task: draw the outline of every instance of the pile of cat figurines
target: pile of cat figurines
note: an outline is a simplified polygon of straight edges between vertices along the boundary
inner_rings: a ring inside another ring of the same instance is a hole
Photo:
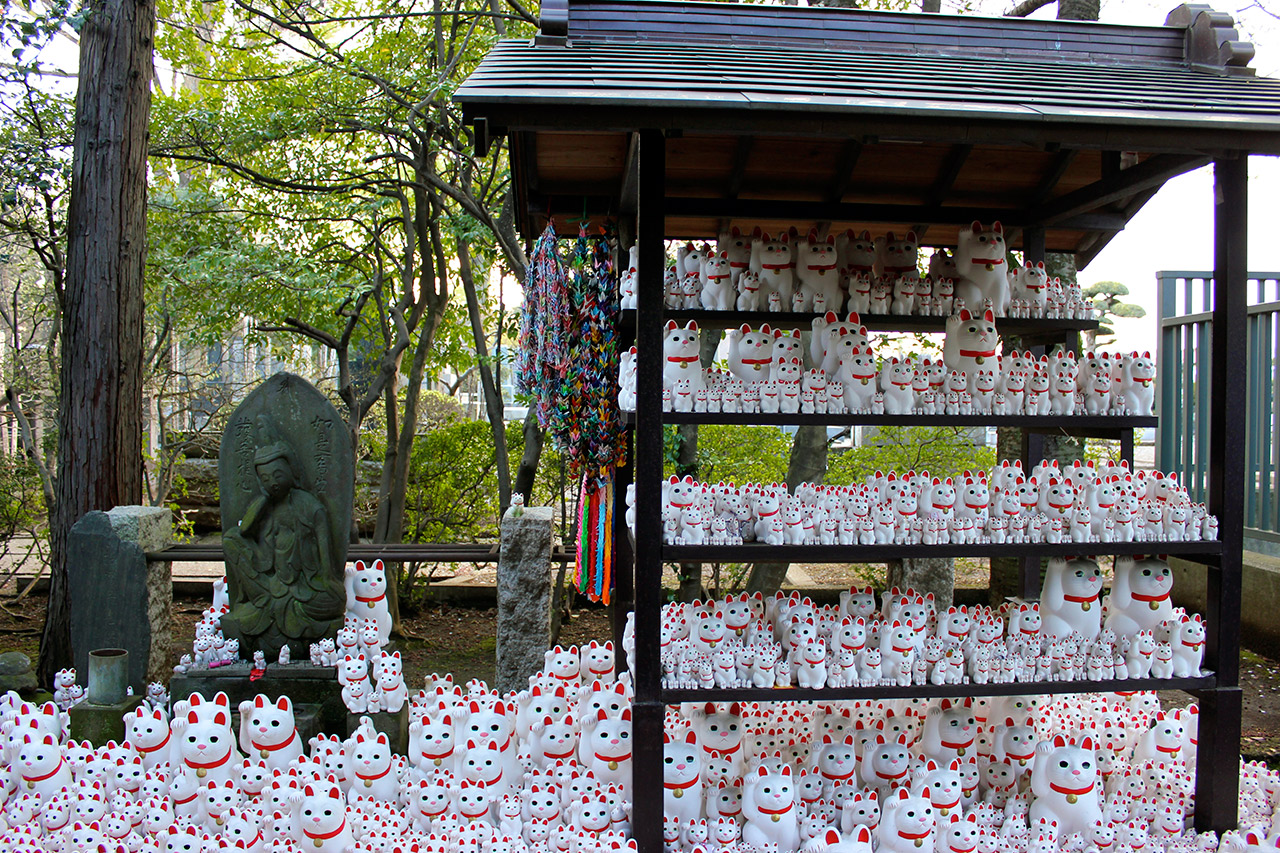
[[[1218,521],[1202,503],[1193,503],[1173,473],[1130,471],[1126,464],[1075,463],[1062,469],[1056,461],[1043,461],[1027,476],[1020,461],[1002,463],[990,472],[964,473],[959,478],[930,476],[928,472],[876,473],[863,484],[848,486],[801,484],[792,492],[785,483],[757,484],[701,483],[688,476],[662,482],[663,542],[674,545],[735,545],[752,541],[772,545],[932,545],[992,543],[1182,542],[1218,539]],[[627,521],[634,533],[634,488],[627,491]]]
[[[1027,266],[1005,286],[1004,251],[999,225],[975,242],[964,242],[955,259],[935,254],[933,265],[959,263],[973,278],[962,278],[945,298],[929,297],[931,277],[920,279],[915,266],[915,240],[855,238],[799,241],[799,262],[793,262],[790,242],[726,235],[730,249],[719,252],[682,249],[676,266],[702,269],[683,275],[687,281],[750,283],[792,300],[793,274],[802,285],[793,292],[799,310],[816,311],[807,348],[799,332],[744,325],[728,332],[727,369],[707,369],[701,365],[702,333],[696,322],[667,324],[664,340],[663,405],[667,411],[725,413],[1049,416],[1104,416],[1151,415],[1157,366],[1149,352],[1074,354],[1062,351],[1036,359],[1027,351],[1002,353],[995,320],[1009,313],[1022,316],[1060,316],[1059,301],[1072,305],[1066,316],[1092,315],[1076,290],[1072,296],[1045,279],[1043,265]],[[861,316],[923,312],[947,317],[941,359],[876,354]],[[878,282],[893,278],[897,293],[891,309],[856,298],[858,278],[835,275],[834,269],[892,270],[876,274]],[[636,348],[622,354],[618,380],[620,409],[636,409]],[[847,298],[840,282],[853,285],[844,319],[839,315]],[[1009,294],[1034,294],[1030,302]],[[831,290],[830,299],[822,296],[821,286]],[[917,287],[927,293],[916,303]]]
[[[628,849],[631,790],[631,707],[629,681],[615,678],[612,645],[592,644],[547,652],[548,668],[531,678],[529,690],[500,696],[480,681],[454,686],[451,677],[431,676],[411,700],[408,756],[396,755],[366,715],[350,738],[319,735],[307,741],[300,735],[291,698],[260,695],[234,709],[223,692],[211,698],[195,694],[174,703],[171,717],[163,706],[145,706],[125,716],[126,741],[95,745],[68,740],[69,718],[52,704],[32,707],[12,693],[0,698],[0,730],[4,755],[0,848],[8,853],[178,853],[268,853],[357,853],[569,851],[617,853]],[[239,730],[233,730],[233,709],[239,711]]]
[[[383,560],[370,562],[356,561],[345,568],[345,584],[347,603],[343,629],[336,636],[311,644],[309,651],[310,665],[336,667],[338,680],[343,686],[343,699],[349,711],[356,714],[400,711],[408,697],[400,654],[383,651],[390,638],[392,621],[387,600],[387,582]],[[225,578],[214,582],[213,602],[196,624],[192,655],[183,655],[175,673],[242,663],[237,641],[223,637],[219,619],[228,609]],[[253,669],[265,671],[268,664],[262,651],[254,651],[252,663]],[[284,666],[292,663],[288,646],[280,650],[277,664]]]
[[[605,672],[613,650],[554,649],[527,691],[500,696],[478,681],[463,687],[433,676],[413,698],[410,755],[396,756],[366,717],[348,739],[320,735],[304,743],[288,696],[243,702],[238,734],[225,693],[209,699],[196,694],[174,704],[172,720],[163,708],[143,708],[128,717],[128,740],[99,746],[68,740],[68,717],[52,704],[30,706],[11,693],[0,699],[4,757],[0,849],[17,853],[402,853],[613,853],[630,850],[633,754],[630,687]],[[1195,705],[1163,712],[1155,693],[976,699],[689,705],[668,709],[663,750],[664,851],[675,853],[1006,853],[1207,852],[1219,849],[1219,838],[1190,830],[1198,723]],[[1260,764],[1241,768],[1241,828],[1220,839],[1224,851],[1275,851],[1280,777]]]
[[[847,311],[873,315],[949,316],[964,306],[981,311],[989,302],[995,317],[1070,319],[1093,319],[1095,310],[1077,286],[1049,278],[1042,263],[1009,269],[1003,227],[998,221],[987,227],[976,221],[960,230],[954,255],[938,249],[929,259],[928,274],[921,277],[918,264],[920,244],[913,230],[900,237],[892,232],[873,239],[870,233],[847,231],[820,239],[815,230],[803,237],[795,230],[774,237],[757,229],[749,236],[734,228],[720,235],[717,246],[677,246],[675,264],[664,273],[665,306],[670,309],[690,309],[818,313]],[[620,304],[623,309],[635,308],[639,250],[631,248],[629,265],[620,278]]]
[[[745,326],[728,332],[727,369],[703,368],[700,360],[702,332],[694,320],[682,327],[673,320],[667,323],[664,342],[663,409],[677,412],[819,414],[1053,416],[1106,416],[1151,415],[1157,366],[1149,352],[1114,353],[1090,352],[1078,360],[1074,353],[1058,350],[1037,360],[1029,351],[1000,354],[995,322],[989,310],[979,318],[964,310],[948,318],[942,358],[876,355],[858,314],[850,313],[842,322],[834,312],[814,319],[806,370],[804,345],[800,332]],[[620,357],[619,406],[625,411],[636,410],[637,349],[632,347]]]
[[[872,589],[854,589],[842,594],[840,604],[819,606],[797,592],[764,599],[743,594],[716,601],[665,604],[661,626],[661,660],[664,685],[671,688],[860,687],[1162,678],[1201,677],[1207,627],[1201,616],[1172,606],[1172,573],[1167,563],[1157,558],[1117,557],[1109,595],[1103,595],[1104,576],[1096,560],[1051,558],[1040,601],[1011,600],[1000,608],[953,606],[937,613],[932,596],[894,588],[886,592],[879,607]],[[628,625],[624,649],[633,655],[633,629]]]

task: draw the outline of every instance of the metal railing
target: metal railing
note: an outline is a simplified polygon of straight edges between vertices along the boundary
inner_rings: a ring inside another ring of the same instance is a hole
[[[1208,486],[1208,411],[1211,392],[1210,345],[1212,330],[1212,273],[1203,271],[1161,271],[1157,273],[1158,366],[1156,411],[1160,418],[1156,442],[1156,468],[1165,471],[1176,471],[1195,501],[1204,501]],[[1274,553],[1280,546],[1280,435],[1276,428],[1276,406],[1280,396],[1280,272],[1255,272],[1248,276],[1248,375],[1230,379],[1247,383],[1246,430],[1246,476],[1245,517],[1246,537],[1274,547],[1265,548]]]

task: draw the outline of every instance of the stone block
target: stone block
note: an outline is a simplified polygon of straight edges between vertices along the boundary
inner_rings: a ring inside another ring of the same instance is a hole
[[[210,669],[195,669],[181,675],[174,675],[169,685],[171,701],[186,700],[192,692],[210,699],[220,691],[227,694],[234,713],[242,701],[251,701],[259,692],[274,700],[283,695],[289,696],[294,706],[296,723],[301,736],[308,738],[320,733],[345,736],[347,711],[341,697],[341,690],[334,667],[317,667],[304,662],[285,665],[269,664],[263,677],[255,681],[249,681],[250,666],[246,664],[231,665]]]
[[[516,516],[514,507],[502,519],[501,539],[497,577],[498,605],[496,648],[496,686],[499,693],[527,689],[529,677],[541,669],[551,636],[552,586],[551,556],[552,550],[552,509],[545,507],[529,507]]]
[[[408,755],[408,705],[406,704],[399,712],[393,713],[353,714],[348,712],[347,719],[347,736],[353,734],[359,726],[361,719],[368,717],[376,731],[387,735],[391,751],[396,754],[403,755]]]
[[[136,693],[144,696],[147,683],[164,680],[168,675],[172,594],[171,565],[167,562],[146,560],[146,552],[164,549],[171,540],[171,512],[166,508],[131,506],[87,513],[73,526],[68,541],[68,552],[73,658],[81,680],[87,675],[89,651],[104,648],[122,648],[130,652],[129,683]]]
[[[12,651],[0,655],[0,694],[11,690],[28,697],[38,686],[30,658],[21,652]]]
[[[96,747],[100,747],[110,741],[122,742],[125,738],[124,715],[132,712],[144,702],[144,696],[130,696],[120,703],[108,705],[98,705],[82,702],[72,707],[70,712],[71,726],[71,737],[76,740],[87,740]]]

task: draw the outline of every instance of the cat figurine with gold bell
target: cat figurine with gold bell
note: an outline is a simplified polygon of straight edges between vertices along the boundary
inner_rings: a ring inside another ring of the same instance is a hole
[[[975,389],[978,371],[996,369],[999,364],[1000,341],[996,328],[994,313],[989,309],[978,315],[965,309],[948,317],[945,324],[946,335],[944,341],[943,360],[948,370],[964,372],[970,392]]]
[[[991,301],[995,317],[1005,317],[1011,300],[1010,285],[1006,260],[1007,248],[1002,225],[997,220],[988,229],[975,220],[971,225],[960,229],[954,260],[960,278],[955,282],[954,296],[971,306],[982,306],[985,300]]]
[[[247,755],[264,760],[270,769],[287,770],[291,762],[303,754],[303,743],[297,731],[292,703],[288,696],[281,696],[273,703],[265,694],[259,694],[251,701],[247,700],[239,704],[241,722],[240,745]]]
[[[355,840],[351,824],[347,817],[346,801],[338,784],[331,777],[326,781],[306,785],[299,804],[296,808],[295,824],[296,830],[295,839],[299,849],[308,853],[347,853],[355,848]]]
[[[790,764],[784,764],[780,771],[763,764],[744,778],[742,813],[745,820],[742,836],[744,843],[763,849],[769,847],[783,853],[796,853],[800,843],[799,818],[796,797],[796,786]]]
[[[222,704],[216,704],[191,707],[187,712],[180,727],[179,750],[183,767],[187,773],[196,775],[198,783],[203,786],[212,781],[222,782],[234,780],[234,773],[243,760],[231,729],[231,713]],[[206,707],[213,709],[204,717]]]
[[[1171,595],[1173,577],[1169,565],[1164,561],[1153,557],[1136,559],[1122,555],[1115,560],[1115,576],[1108,602],[1108,617],[1105,626],[1114,631],[1118,637],[1131,636],[1142,630],[1156,631],[1164,622],[1175,618]]]
[[[1035,797],[1028,816],[1033,824],[1043,819],[1056,821],[1060,838],[1074,833],[1086,833],[1102,816],[1100,801],[1101,789],[1098,760],[1093,739],[1087,735],[1078,743],[1059,734],[1052,739],[1038,742],[1031,777],[1031,789]]]

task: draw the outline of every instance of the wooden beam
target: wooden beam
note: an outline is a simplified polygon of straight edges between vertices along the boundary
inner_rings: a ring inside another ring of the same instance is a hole
[[[863,148],[863,142],[857,139],[847,139],[838,158],[836,168],[833,170],[831,188],[826,197],[827,202],[838,204],[853,186],[853,173],[855,169]]]
[[[1083,269],[1097,256],[1121,230],[1104,230],[1095,232],[1086,237],[1076,249],[1076,261],[1077,269]],[[1135,196],[1123,209],[1123,214],[1126,221],[1131,219],[1148,201],[1158,193],[1160,187],[1155,187],[1144,191]]]
[[[974,145],[965,143],[952,146],[925,200],[925,207],[935,207],[941,205],[954,185],[965,163],[973,150]]]
[[[749,199],[728,199],[673,197],[667,199],[666,210],[669,216],[760,219],[806,221],[851,222],[918,223],[937,225],[967,225],[975,219],[986,221],[999,220],[1008,228],[1036,224],[1033,211],[1015,208],[923,207],[912,205],[780,201]],[[1116,230],[1124,228],[1125,222],[1120,214],[1101,213],[1067,216],[1054,224],[1063,229],[1097,230]]]
[[[638,134],[634,133],[630,135],[619,194],[619,213],[634,215],[637,209],[638,182],[639,178]]]
[[[755,136],[743,135],[738,137],[729,178],[725,191],[726,198],[736,199],[741,192],[745,174],[745,170],[755,143]]]
[[[1041,205],[1048,200],[1059,182],[1079,154],[1079,149],[1059,149],[1053,161],[1028,199],[1028,206],[1033,207]]]
[[[1131,197],[1149,188],[1161,186],[1171,178],[1207,164],[1210,160],[1208,156],[1156,155],[1110,178],[1106,178],[1060,197],[1031,211],[1033,221],[1046,225],[1055,225],[1080,214],[1087,213],[1123,198]]]

